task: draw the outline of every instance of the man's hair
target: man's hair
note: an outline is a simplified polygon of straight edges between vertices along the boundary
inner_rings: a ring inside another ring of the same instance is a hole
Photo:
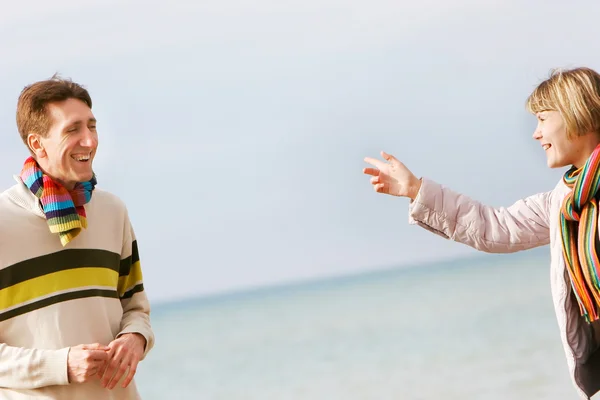
[[[44,137],[48,134],[52,121],[46,106],[50,103],[63,101],[71,98],[78,99],[82,101],[92,108],[92,100],[87,90],[79,84],[73,82],[69,79],[64,79],[55,74],[50,79],[39,81],[25,87],[20,94],[17,105],[16,117],[17,127],[23,141],[27,146],[27,136],[32,133],[37,134]]]
[[[579,136],[592,132],[600,135],[600,74],[589,68],[583,67],[567,70],[556,69],[551,72],[550,77],[538,85],[527,100],[526,108],[533,114],[543,111],[558,111],[565,122],[568,137]]]

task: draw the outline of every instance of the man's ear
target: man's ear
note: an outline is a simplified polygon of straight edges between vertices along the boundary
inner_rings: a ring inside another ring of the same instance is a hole
[[[41,141],[41,137],[40,136],[36,134],[30,133],[27,137],[27,144],[30,150],[36,158],[43,158],[46,156],[46,152],[44,147]]]

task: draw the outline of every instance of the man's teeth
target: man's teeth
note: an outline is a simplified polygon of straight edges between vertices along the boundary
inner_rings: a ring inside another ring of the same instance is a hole
[[[88,161],[90,157],[89,155],[85,156],[73,156],[71,157],[78,161]]]

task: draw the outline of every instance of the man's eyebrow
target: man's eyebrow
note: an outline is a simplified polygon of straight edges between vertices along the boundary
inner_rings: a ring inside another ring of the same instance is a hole
[[[84,123],[82,119],[78,119],[74,121],[73,121],[66,125],[70,126],[77,125]],[[92,118],[94,117],[87,119],[87,122],[91,122],[95,123],[97,122],[96,118]]]
[[[66,125],[64,129],[65,131],[69,129],[70,128],[75,127],[80,125],[84,122],[82,119],[78,119],[76,120],[71,122]],[[92,117],[87,120],[87,123],[92,123],[96,124],[97,122],[96,118]]]

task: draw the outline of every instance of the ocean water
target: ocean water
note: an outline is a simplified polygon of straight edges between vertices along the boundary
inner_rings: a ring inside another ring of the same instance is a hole
[[[411,399],[419,400],[462,399],[515,399],[576,400],[577,396],[570,381],[551,302],[548,248],[514,255],[487,255],[471,259],[403,269],[398,269],[351,277],[156,306],[152,316],[157,345],[140,365],[136,380],[143,399],[269,400],[282,399],[364,400]]]

